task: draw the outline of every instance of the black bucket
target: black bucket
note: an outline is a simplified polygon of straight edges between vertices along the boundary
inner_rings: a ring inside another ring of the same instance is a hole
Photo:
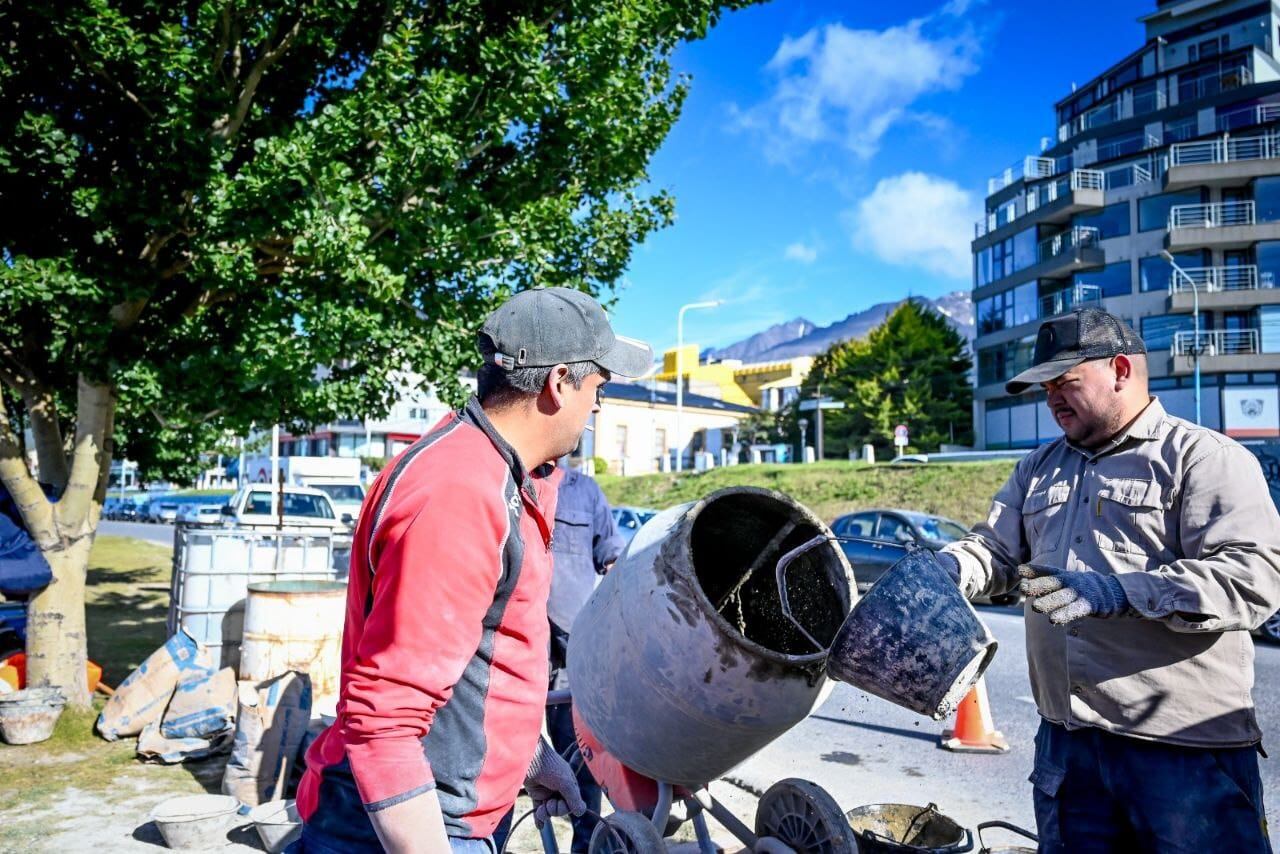
[[[933,854],[954,854],[971,851],[973,847],[972,834],[953,820],[939,812],[935,804],[922,807],[913,805],[888,803],[867,805],[847,811],[846,818],[857,840],[858,854],[901,854],[905,852],[929,852]]]
[[[987,667],[997,648],[996,641],[931,551],[916,548],[886,572],[854,606],[831,645],[826,668],[830,676],[938,721],[950,715]]]

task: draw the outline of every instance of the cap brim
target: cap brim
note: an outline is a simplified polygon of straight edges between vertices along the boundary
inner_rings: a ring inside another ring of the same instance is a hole
[[[606,354],[595,360],[597,364],[606,369],[612,374],[629,378],[636,378],[644,375],[653,365],[653,351],[649,345],[637,340],[615,335],[615,344]]]
[[[1032,367],[1020,373],[1006,383],[1006,391],[1010,394],[1019,394],[1025,391],[1031,386],[1056,379],[1068,371],[1087,360],[1086,357],[1074,357],[1066,359],[1049,361]]]

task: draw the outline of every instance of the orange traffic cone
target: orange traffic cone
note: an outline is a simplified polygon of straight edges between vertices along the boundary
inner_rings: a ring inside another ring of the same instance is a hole
[[[995,730],[983,678],[979,679],[957,708],[954,727],[941,734],[941,748],[955,752],[1002,753],[1009,751],[1009,746],[1001,732]]]

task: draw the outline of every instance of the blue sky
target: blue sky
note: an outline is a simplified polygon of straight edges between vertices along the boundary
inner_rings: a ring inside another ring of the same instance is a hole
[[[686,340],[706,347],[723,345],[797,315],[824,325],[866,307],[912,294],[932,297],[971,286],[970,242],[989,176],[1039,149],[1040,138],[1055,134],[1053,103],[1143,43],[1143,28],[1135,19],[1155,9],[1155,0],[1084,0],[1069,7],[1026,0],[904,0],[894,3],[777,1],[726,15],[705,41],[683,46],[674,59],[675,69],[693,77],[682,117],[650,165],[651,182],[675,193],[678,221],[637,248],[613,310],[616,329],[650,341],[658,352],[675,344],[678,305],[696,299],[723,298],[724,306],[686,315]]]

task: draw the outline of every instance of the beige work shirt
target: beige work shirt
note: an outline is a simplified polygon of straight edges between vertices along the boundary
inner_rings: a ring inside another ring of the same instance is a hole
[[[1133,609],[1132,615],[1111,619],[1086,618],[1061,628],[1025,605],[1026,645],[1033,694],[1042,717],[1070,728],[1091,726],[1130,736],[1189,746],[1240,746],[1261,740],[1251,695],[1254,652],[1250,632],[1280,607],[1280,521],[1257,458],[1234,440],[1170,415],[1155,398],[1126,431],[1100,450],[1088,451],[1060,438],[1024,457],[994,499],[988,518],[965,538],[945,548],[959,561],[966,596],[1001,594],[1017,587],[1020,563],[1046,564],[1072,571],[1092,570],[1117,574]]]

